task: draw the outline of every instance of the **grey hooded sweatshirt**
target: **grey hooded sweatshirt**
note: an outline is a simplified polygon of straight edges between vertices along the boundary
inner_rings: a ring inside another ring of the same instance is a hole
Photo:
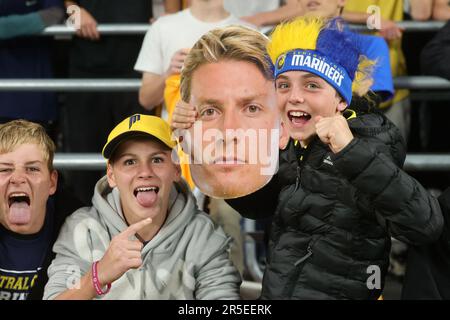
[[[164,224],[156,236],[145,245],[142,250],[143,265],[138,269],[130,269],[121,277],[112,283],[111,291],[103,296],[95,297],[99,299],[239,299],[240,276],[229,257],[230,240],[220,227],[215,226],[211,219],[197,208],[195,199],[184,181],[173,186],[169,199],[169,214]],[[88,271],[94,261],[101,259],[106,251],[112,238],[122,232],[128,227],[123,217],[118,189],[109,187],[105,176],[96,183],[92,206],[79,209],[67,219],[53,248],[56,256],[48,270],[49,280],[45,288],[44,299],[52,299],[69,288],[76,286],[78,279]]]

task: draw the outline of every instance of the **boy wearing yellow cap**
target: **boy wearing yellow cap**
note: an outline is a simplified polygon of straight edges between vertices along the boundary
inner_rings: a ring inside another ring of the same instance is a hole
[[[239,295],[240,275],[230,261],[228,251],[229,239],[221,229],[216,228],[208,216],[199,211],[187,184],[180,177],[180,167],[172,162],[172,149],[171,132],[167,123],[158,117],[136,114],[124,120],[113,129],[103,150],[103,155],[108,160],[106,176],[98,181],[92,201],[92,207],[79,209],[67,220],[54,247],[56,256],[49,269],[49,279],[44,292],[44,299],[238,299]]]
[[[259,219],[273,215],[266,269],[263,278],[261,299],[376,299],[380,296],[388,266],[391,235],[407,243],[425,243],[437,238],[442,228],[442,218],[438,202],[415,180],[400,169],[405,158],[405,146],[399,130],[381,114],[370,110],[370,102],[360,97],[354,99],[351,110],[347,108],[355,96],[363,96],[371,85],[370,70],[373,64],[361,55],[356,38],[336,19],[328,21],[318,18],[304,17],[278,26],[272,34],[267,50],[273,64],[279,109],[285,126],[289,132],[291,139],[287,147],[280,155],[280,169],[268,185],[251,195],[226,201],[247,218]],[[188,119],[174,113],[175,120]]]

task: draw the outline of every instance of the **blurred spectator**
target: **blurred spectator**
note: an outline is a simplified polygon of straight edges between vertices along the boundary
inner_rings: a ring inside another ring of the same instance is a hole
[[[248,0],[244,1],[240,0],[225,0],[224,5],[225,9],[232,14],[253,25],[261,29],[265,32],[271,29],[275,25],[282,21],[290,19],[302,14],[298,6],[298,0]],[[191,0],[165,0],[166,8],[166,12],[175,12],[186,8],[190,1]]]
[[[358,37],[355,37],[361,46],[361,50],[367,58],[376,61],[376,65],[372,75],[373,83],[370,87],[371,91],[376,94],[374,103],[375,101],[378,105],[381,102],[390,100],[394,93],[394,91],[389,59],[389,50],[386,43],[383,38],[376,36],[360,34]],[[340,16],[347,0],[324,0],[311,2],[311,0],[297,0],[298,10],[304,14],[313,15],[331,18]],[[354,100],[356,103],[357,99]]]
[[[432,13],[432,19],[442,21],[446,21],[450,20],[450,2],[447,0],[434,0],[434,3]]]
[[[408,75],[421,75],[420,64],[420,54],[425,45],[429,42],[436,33],[435,31],[427,31],[423,30],[419,32],[407,32],[402,35],[402,50],[405,56],[407,65]],[[426,21],[431,19],[433,7],[433,0],[404,0],[404,21]],[[412,111],[412,117],[414,117],[418,109],[415,105],[418,103],[413,100]],[[413,139],[415,137],[409,137]]]
[[[30,1],[2,0],[0,6],[0,78],[5,79],[20,78],[37,79],[52,78],[50,55],[51,39],[47,37],[39,37],[34,35],[43,31],[45,27],[61,22],[64,16],[62,0],[40,0]],[[53,131],[58,112],[55,93],[49,92],[10,92],[0,91],[0,124],[15,119],[23,118],[37,122],[44,126],[49,133],[55,138]]]
[[[343,18],[350,22],[357,23],[366,23],[369,18],[374,12],[367,13],[368,6],[374,5],[378,7],[381,21],[381,29],[378,30],[380,35],[388,41],[390,56],[391,69],[393,78],[394,77],[407,75],[406,63],[401,44],[401,39],[403,30],[395,23],[403,19],[403,0],[347,0],[343,13]],[[400,130],[405,140],[408,140],[410,128],[410,106],[409,91],[404,89],[399,89],[395,91],[394,98],[380,106],[386,115]]]
[[[409,300],[413,299],[428,300],[450,300],[450,188],[447,188],[438,198],[441,208],[444,220],[444,224],[443,231],[440,238],[435,242],[431,244],[419,246],[411,246],[408,253],[407,266],[402,294],[402,298]]]
[[[450,66],[448,62],[450,55],[450,21],[448,21],[441,30],[440,29],[433,39],[426,45],[421,54],[421,68],[423,73],[427,75],[439,76],[450,80]]]
[[[78,1],[65,1],[66,7],[73,5],[80,5],[81,27],[71,44],[69,64],[69,78],[139,78],[139,74],[133,70],[134,61],[138,55],[143,36],[139,35],[109,36],[101,36],[97,29],[97,24],[110,23],[149,23],[152,16],[152,0],[136,0],[132,1],[112,0],[80,0]],[[67,102],[64,112],[64,136],[67,152],[99,152],[111,129],[124,118],[135,113],[141,113],[145,111],[139,105],[137,93],[133,92],[78,92],[67,95]],[[74,171],[69,178],[77,194],[84,203],[90,203],[95,183],[102,176],[101,172]]]
[[[431,19],[434,2],[435,0],[404,0],[404,12],[411,17],[411,20],[421,21],[425,21]]]
[[[275,25],[280,22],[302,14],[298,11],[297,0],[269,0],[265,1],[253,0],[242,1],[238,0],[225,0],[224,5],[228,11],[246,21],[260,28],[263,32],[267,32]]]
[[[367,12],[370,6],[375,6],[379,8],[380,17],[380,27],[378,30],[380,35],[389,41],[393,40],[397,40],[401,38],[403,29],[395,23],[403,19],[403,0],[347,0],[345,6],[342,16],[344,19],[351,23],[366,24],[371,17],[378,12],[371,11]]]

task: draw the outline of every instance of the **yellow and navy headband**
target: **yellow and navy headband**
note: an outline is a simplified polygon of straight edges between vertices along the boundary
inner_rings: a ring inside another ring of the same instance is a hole
[[[267,50],[274,67],[274,78],[287,71],[304,71],[312,73],[324,79],[341,95],[349,105],[352,98],[352,86],[358,66],[360,55],[358,39],[353,33],[345,29],[339,18],[328,21],[323,18],[313,17],[302,17],[292,21],[278,25],[273,32]]]

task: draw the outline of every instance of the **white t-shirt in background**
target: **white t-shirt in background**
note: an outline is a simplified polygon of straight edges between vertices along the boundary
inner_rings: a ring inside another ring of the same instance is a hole
[[[150,27],[146,34],[134,69],[141,72],[149,72],[161,75],[168,69],[171,59],[175,52],[183,48],[191,48],[202,35],[215,28],[234,24],[249,25],[232,14],[226,19],[214,23],[203,22],[194,17],[191,13],[190,9],[186,9],[177,13],[161,17]]]
[[[275,10],[275,9],[279,8],[280,4],[280,0],[224,0],[224,6],[227,11],[238,17],[247,16],[253,15],[257,13]]]

